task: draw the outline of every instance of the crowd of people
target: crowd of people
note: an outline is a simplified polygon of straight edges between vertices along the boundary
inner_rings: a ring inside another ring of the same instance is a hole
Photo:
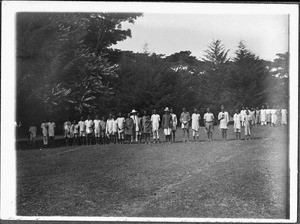
[[[107,121],[104,116],[100,119],[97,114],[93,121],[89,115],[86,120],[82,116],[79,122],[66,120],[63,125],[63,130],[66,146],[73,145],[111,144],[138,143],[142,143],[147,144],[151,143],[150,138],[152,133],[153,143],[160,143],[159,127],[162,127],[167,143],[175,142],[176,132],[179,124],[183,132],[183,142],[190,142],[190,128],[191,130],[194,143],[199,141],[199,136],[201,116],[198,110],[194,109],[192,116],[184,107],[178,120],[172,108],[166,107],[164,110],[165,114],[161,117],[154,109],[150,117],[147,111],[143,111],[143,116],[140,116],[138,112],[133,109],[125,118],[121,112],[116,116],[110,112]],[[236,140],[241,140],[241,130],[244,129],[245,136],[245,140],[250,139],[252,126],[262,126],[271,125],[275,126],[282,125],[287,125],[287,109],[280,109],[279,106],[270,109],[269,106],[253,109],[244,108],[243,106],[241,110],[236,109],[234,114],[231,117],[222,104],[222,106],[217,118],[212,113],[208,107],[203,117],[203,121],[208,141],[213,141],[212,134],[214,126],[214,121],[217,119],[222,136],[222,140],[227,141],[228,122],[233,121],[233,128],[236,135]],[[54,121],[46,122],[41,123],[41,127],[44,147],[54,146],[56,125]],[[29,128],[30,139],[30,146],[35,148],[35,142],[37,131],[36,125]]]

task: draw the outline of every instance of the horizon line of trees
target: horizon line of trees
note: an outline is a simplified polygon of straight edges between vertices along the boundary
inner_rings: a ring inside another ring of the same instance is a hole
[[[228,49],[223,45],[221,40],[214,40],[209,44],[202,60],[192,56],[190,51],[183,51],[167,56],[161,54],[149,53],[146,47],[143,53],[137,53],[112,49],[111,46],[131,36],[131,30],[122,30],[122,23],[126,21],[132,23],[143,14],[134,13],[17,13],[17,122],[22,122],[24,129],[34,123],[40,123],[45,119],[53,119],[60,123],[68,117],[77,119],[88,114],[106,115],[110,112],[129,112],[133,109],[142,111],[156,108],[160,113],[166,106],[171,107],[179,114],[183,106],[190,109],[198,108],[200,111],[209,106],[215,114],[223,103],[229,111],[241,106],[256,107],[264,104],[275,105],[283,105],[288,103],[289,52],[278,53],[277,58],[272,61],[263,60],[249,50],[243,41],[239,42],[233,58],[228,57]]]

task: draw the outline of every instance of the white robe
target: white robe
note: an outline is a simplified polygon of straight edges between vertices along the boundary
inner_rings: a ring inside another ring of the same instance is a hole
[[[193,113],[192,116],[192,130],[194,130],[198,132],[200,127],[199,124],[199,122],[201,118],[200,114]]]
[[[152,125],[152,129],[153,131],[157,131],[159,129],[160,115],[158,114],[152,114],[151,119]]]

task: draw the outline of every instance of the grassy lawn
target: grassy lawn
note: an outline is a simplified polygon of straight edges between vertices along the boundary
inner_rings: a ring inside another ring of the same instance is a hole
[[[201,130],[200,143],[184,143],[180,142],[171,144],[164,143],[148,145],[141,144],[74,147],[64,147],[42,150],[17,150],[17,215],[61,216],[122,216],[153,217],[190,217],[233,218],[287,218],[287,206],[288,140],[286,127],[253,127],[253,139],[249,141],[235,141],[233,130],[228,131],[229,141],[225,142],[220,141],[220,131],[215,127],[214,132],[214,142],[203,141],[206,137],[205,133]],[[181,139],[181,131],[178,129],[178,140]]]

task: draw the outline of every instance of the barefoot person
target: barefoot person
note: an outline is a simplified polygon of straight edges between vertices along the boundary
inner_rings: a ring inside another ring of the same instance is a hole
[[[35,143],[36,137],[37,129],[35,125],[31,125],[33,126],[30,126],[29,131],[29,144],[30,148],[34,148],[35,147]]]
[[[190,113],[186,111],[186,108],[183,108],[183,112],[182,112],[180,117],[181,127],[183,131],[183,142],[188,142],[189,140],[189,123],[191,119],[190,117]]]
[[[67,146],[69,146],[69,140],[71,136],[70,135],[71,123],[68,118],[67,121],[64,122],[63,127],[64,134],[66,145]]]
[[[191,117],[192,123],[192,130],[193,134],[192,132],[193,138],[195,143],[199,141],[199,137],[200,121],[201,117],[200,114],[199,114],[197,109],[194,109],[194,113],[192,115],[192,119]]]
[[[81,145],[85,145],[86,128],[85,122],[83,117],[81,117],[80,121],[78,123],[79,129],[79,133],[80,143]]]
[[[145,144],[150,143],[151,126],[151,119],[147,112],[148,111],[144,111],[144,116],[142,118],[142,130],[143,136],[145,139]]]
[[[124,128],[125,130],[125,118],[123,117],[121,112],[119,112],[118,117],[116,120],[117,125],[118,139],[118,143],[123,144],[125,139]]]
[[[139,124],[139,120],[137,114],[137,112],[134,108],[131,112],[131,117],[134,123],[135,130],[134,134],[134,138],[135,142],[138,142],[138,139],[139,135],[138,137],[140,125]]]
[[[218,119],[220,123],[220,127],[222,134],[222,140],[225,141],[227,140],[227,131],[228,127],[227,125],[229,121],[229,116],[227,110],[226,112],[223,104],[221,107],[221,111],[218,116]]]
[[[49,142],[50,147],[53,147],[54,146],[55,132],[55,127],[56,127],[55,123],[51,118],[51,121],[47,124],[48,126]]]
[[[205,129],[207,133],[208,141],[212,141],[212,131],[213,127],[214,115],[210,112],[210,108],[207,108],[207,112],[204,115],[203,120],[204,118]]]
[[[86,128],[86,135],[87,145],[91,145],[92,143],[93,128],[94,124],[92,119],[91,119],[89,115],[88,114],[87,119],[85,122]]]
[[[152,127],[153,135],[154,143],[159,143],[159,135],[158,131],[159,129],[160,115],[156,113],[156,110],[153,110],[153,113],[151,117]]]
[[[129,144],[133,143],[134,126],[134,123],[131,117],[131,115],[129,112],[128,115],[126,119],[125,120],[125,140],[128,140]]]
[[[171,134],[173,125],[172,120],[172,116],[170,115],[170,111],[168,107],[167,107],[164,109],[165,113],[162,118],[162,128],[163,128],[166,139],[166,142],[171,143]]]
[[[250,113],[249,114],[249,110],[247,110],[246,113],[246,115],[244,119],[245,129],[245,140],[249,139],[250,141],[251,131],[251,125],[252,117]]]
[[[44,121],[41,125],[42,132],[43,138],[43,145],[44,147],[48,147],[48,126],[46,122]]]
[[[172,134],[171,139],[172,137],[172,142],[175,142],[175,138],[177,127],[177,123],[178,123],[177,119],[177,115],[173,112],[173,108],[170,108],[170,114],[172,117],[172,125],[173,123],[172,130]]]
[[[233,117],[234,125],[233,123],[233,128],[236,135],[236,140],[240,140],[241,138],[241,115],[238,109],[237,110],[236,108],[235,113]]]
[[[99,145],[100,143],[100,129],[101,131],[100,124],[100,120],[97,114],[95,117],[95,120],[93,121],[94,125],[94,134],[96,142],[96,145]]]

